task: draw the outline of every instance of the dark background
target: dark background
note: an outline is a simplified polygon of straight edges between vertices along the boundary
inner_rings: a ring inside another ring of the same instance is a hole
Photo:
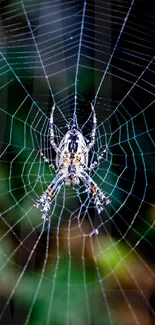
[[[56,142],[67,130],[66,124],[72,120],[75,104],[75,78],[77,65],[82,14],[84,2],[79,1],[20,2],[1,1],[1,30],[0,45],[2,53],[0,63],[1,72],[0,76],[1,166],[1,222],[1,261],[2,268],[1,285],[1,307],[7,309],[0,322],[10,324],[24,324],[27,316],[31,310],[29,324],[46,324],[45,319],[49,318],[49,324],[110,324],[113,320],[113,324],[154,324],[154,222],[155,218],[154,205],[154,63],[154,23],[155,7],[153,1],[135,1],[131,10],[125,26],[121,32],[124,20],[131,5],[131,1],[89,1],[86,6],[79,68],[77,82],[77,117],[80,128],[88,120],[82,131],[88,138],[91,128],[90,102],[94,101],[98,121],[97,140],[89,159],[96,159],[98,152],[107,145],[110,149],[93,179],[110,195],[111,203],[100,217],[96,214],[92,203],[81,210],[81,229],[78,224],[75,211],[85,202],[86,195],[80,195],[80,202],[70,188],[67,193],[63,213],[62,208],[63,191],[58,200],[56,209],[52,211],[51,226],[47,224],[43,233],[39,211],[31,209],[36,199],[46,188],[51,179],[51,170],[41,162],[39,155],[40,146],[48,156],[55,158],[48,141],[48,119],[53,102],[56,101],[55,122]],[[100,236],[84,236],[98,227]],[[49,296],[53,289],[53,303],[49,317]],[[22,271],[23,275],[18,285],[13,289]],[[106,70],[105,76],[98,93],[98,88]],[[7,307],[9,293],[13,293],[9,302]],[[41,238],[36,246],[37,240],[41,233]],[[30,255],[33,249],[35,254]],[[107,305],[111,312],[110,316]]]

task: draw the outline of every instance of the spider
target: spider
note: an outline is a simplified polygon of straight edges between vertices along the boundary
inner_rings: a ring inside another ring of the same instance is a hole
[[[91,108],[93,116],[93,122],[90,140],[87,140],[77,126],[73,125],[70,129],[64,136],[60,142],[59,146],[57,146],[54,140],[54,132],[53,117],[55,108],[54,104],[51,111],[50,120],[50,141],[51,147],[55,150],[56,154],[56,166],[57,168],[55,177],[46,190],[40,197],[37,201],[35,205],[36,207],[41,209],[42,213],[42,218],[48,221],[48,213],[50,209],[51,203],[53,199],[58,193],[60,189],[63,185],[71,185],[80,184],[80,181],[82,181],[86,188],[92,195],[94,202],[96,208],[99,214],[103,210],[105,205],[109,204],[110,202],[109,198],[106,193],[101,190],[91,177],[90,174],[99,164],[105,153],[108,149],[104,149],[100,155],[97,160],[88,167],[89,153],[93,146],[95,142],[96,127],[97,123],[95,110],[93,105],[91,103]],[[49,159],[46,158],[42,152],[41,154],[46,163],[50,163]]]

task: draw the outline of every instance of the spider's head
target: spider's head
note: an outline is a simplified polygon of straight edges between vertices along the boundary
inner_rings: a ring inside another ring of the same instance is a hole
[[[79,185],[80,181],[78,177],[76,176],[74,176],[71,180],[71,184],[74,185]]]
[[[69,164],[68,171],[67,184],[70,185],[70,184],[77,185],[81,182],[80,181],[78,177],[76,175],[76,166],[73,164],[71,164],[70,166]]]

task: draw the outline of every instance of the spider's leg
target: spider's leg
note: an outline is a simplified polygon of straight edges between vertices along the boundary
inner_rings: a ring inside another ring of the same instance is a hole
[[[106,193],[101,190],[89,175],[87,172],[83,171],[82,171],[79,176],[80,178],[83,182],[85,186],[91,193],[94,199],[94,201],[96,208],[99,214],[103,209],[104,209],[105,205],[109,204],[110,202],[109,198]]]
[[[59,191],[61,187],[65,182],[65,180],[66,176],[61,172],[60,171],[48,187],[47,189],[41,196],[37,201],[35,205],[37,208],[41,208],[42,214],[42,219],[48,220],[48,211],[50,210],[50,206],[53,199],[56,194],[58,194]]]
[[[41,150],[40,154],[42,158],[43,158],[45,162],[50,163],[51,161],[46,157],[42,151]]]
[[[91,106],[93,117],[93,124],[91,133],[90,140],[88,143],[87,150],[90,151],[90,150],[93,146],[95,142],[95,138],[96,130],[97,122],[95,110],[93,104],[91,104]]]
[[[54,104],[51,111],[50,120],[50,143],[52,147],[55,151],[57,154],[58,150],[58,149],[54,140],[54,129],[53,122],[53,118],[55,107],[55,106]]]
[[[104,149],[98,157],[97,156],[97,161],[95,161],[92,163],[91,164],[89,168],[88,167],[89,172],[90,172],[96,168],[98,165],[99,167],[100,162],[103,158],[105,154],[108,150],[109,149]]]
[[[43,158],[46,163],[50,164],[49,167],[52,167],[53,170],[56,171],[55,167],[51,160],[48,159],[43,153],[44,152],[40,152],[41,157]]]

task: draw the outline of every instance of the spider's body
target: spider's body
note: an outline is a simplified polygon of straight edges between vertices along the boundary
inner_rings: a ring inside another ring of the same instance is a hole
[[[79,184],[80,182],[79,177],[83,167],[88,165],[88,157],[87,146],[84,138],[81,132],[79,131],[75,128],[74,128],[70,131],[68,131],[61,141],[59,146],[58,149],[56,157],[56,165],[58,169],[58,170],[62,170],[66,176],[66,183],[67,185],[74,184]]]
[[[48,219],[48,212],[50,209],[50,205],[53,198],[59,191],[63,184],[70,185],[78,185],[82,181],[88,190],[92,195],[94,199],[94,202],[99,214],[104,208],[105,204],[108,204],[110,201],[105,192],[101,190],[89,175],[92,170],[98,165],[103,156],[106,149],[104,150],[98,158],[98,162],[93,163],[88,167],[89,152],[93,146],[95,141],[96,125],[96,116],[95,111],[93,105],[91,105],[93,116],[93,125],[90,140],[85,139],[81,131],[79,131],[77,127],[73,125],[73,126],[66,134],[62,139],[58,147],[54,141],[53,115],[55,106],[53,106],[50,119],[50,142],[52,147],[56,153],[56,159],[57,175],[37,202],[36,207],[41,208],[42,214],[42,219]],[[42,154],[43,157],[46,162],[50,161]]]

